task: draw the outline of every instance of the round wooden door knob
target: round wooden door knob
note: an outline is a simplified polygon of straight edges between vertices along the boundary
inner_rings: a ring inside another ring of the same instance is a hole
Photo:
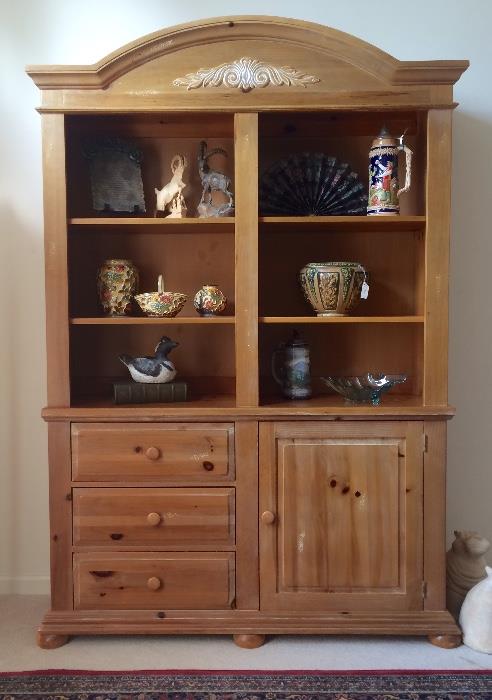
[[[161,522],[162,519],[160,514],[156,512],[152,512],[147,515],[147,523],[151,526],[158,526]]]
[[[156,591],[160,589],[162,584],[161,580],[157,577],[150,577],[147,582],[147,587],[151,590]]]
[[[147,448],[145,452],[145,456],[150,460],[158,460],[161,455],[161,451],[158,447],[152,446],[148,448]]]
[[[261,521],[265,524],[273,524],[275,521],[275,514],[270,511],[266,511],[262,513],[261,517]]]

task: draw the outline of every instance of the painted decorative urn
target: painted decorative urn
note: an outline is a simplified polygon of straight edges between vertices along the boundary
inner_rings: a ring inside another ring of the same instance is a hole
[[[223,312],[226,307],[227,299],[221,290],[215,284],[206,284],[197,292],[194,298],[194,307],[201,316],[210,317]]]
[[[97,278],[97,286],[99,298],[105,314],[112,316],[122,316],[131,314],[132,310],[132,300],[134,295],[138,289],[138,283],[139,277],[138,270],[130,260],[118,259],[109,259],[104,262],[98,271]]]
[[[361,298],[366,298],[368,287],[366,280],[366,272],[363,266],[357,262],[346,262],[317,262],[307,264],[300,272],[300,282],[306,299],[311,305],[318,316],[344,316],[350,313],[358,304]]]
[[[289,399],[307,399],[311,397],[310,356],[309,346],[306,341],[302,339],[297,331],[294,331],[291,338],[288,342],[281,343],[273,353],[272,358],[272,373],[275,380],[280,386],[284,396]]]
[[[410,189],[411,181],[412,152],[403,142],[404,135],[398,138],[392,137],[384,126],[378,137],[373,140],[369,153],[369,189],[367,215],[396,215],[400,214],[399,197]],[[406,174],[404,187],[400,188],[398,174],[398,157],[400,152],[404,152],[406,156]]]

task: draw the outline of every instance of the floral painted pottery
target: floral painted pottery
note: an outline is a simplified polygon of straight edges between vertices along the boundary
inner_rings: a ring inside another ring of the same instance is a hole
[[[404,375],[394,375],[374,374],[368,373],[360,376],[321,377],[321,380],[327,385],[349,401],[356,403],[371,403],[376,406],[380,404],[382,394],[390,390],[394,385],[405,382],[408,376]]]
[[[222,312],[226,308],[227,299],[221,290],[215,285],[204,285],[196,294],[194,298],[194,307],[200,315],[207,317],[213,316]]]
[[[366,271],[359,262],[321,262],[307,264],[300,272],[300,281],[306,299],[312,306],[318,316],[344,316],[354,309],[360,301],[363,285],[366,279]]]
[[[403,135],[397,139],[392,137],[384,126],[378,137],[373,140],[369,155],[369,191],[367,211],[367,215],[396,215],[400,214],[399,201],[400,195],[408,191],[411,185],[411,174],[412,152],[403,142]],[[406,175],[404,187],[400,189],[398,175],[398,156],[401,151],[405,151],[406,159]]]
[[[275,380],[280,386],[285,397],[291,399],[307,399],[311,397],[312,393],[311,389],[310,366],[310,353],[308,344],[300,337],[297,331],[294,331],[292,337],[288,342],[280,344],[278,348],[273,352],[272,359],[272,373]]]
[[[122,316],[131,314],[132,308],[132,299],[138,288],[138,270],[130,260],[118,259],[111,259],[105,261],[98,271],[97,280],[97,286],[99,299],[105,313],[111,316]]]
[[[183,293],[164,291],[164,286],[163,277],[161,274],[158,279],[158,291],[154,292],[143,293],[135,296],[135,299],[142,310],[148,317],[164,317],[171,318],[176,316],[182,309],[187,299],[187,295]]]

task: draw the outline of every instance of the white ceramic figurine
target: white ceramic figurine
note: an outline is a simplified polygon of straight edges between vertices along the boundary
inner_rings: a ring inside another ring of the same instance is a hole
[[[463,638],[464,644],[477,651],[492,654],[492,568],[486,565],[486,578],[472,588],[468,593],[462,606],[459,620],[463,633]]]
[[[160,191],[155,187],[156,201],[156,212],[165,212],[166,215],[171,215],[172,218],[181,218],[186,207],[186,203],[182,194],[182,191],[186,186],[182,179],[184,171],[187,165],[187,159],[182,155],[178,154],[173,157],[171,164],[172,178]]]

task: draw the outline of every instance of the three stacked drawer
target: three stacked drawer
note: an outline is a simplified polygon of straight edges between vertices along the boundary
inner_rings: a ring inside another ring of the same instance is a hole
[[[235,514],[234,425],[221,423],[153,424],[126,423],[112,424],[72,424],[74,608],[79,609],[220,609],[232,607],[235,595]]]

